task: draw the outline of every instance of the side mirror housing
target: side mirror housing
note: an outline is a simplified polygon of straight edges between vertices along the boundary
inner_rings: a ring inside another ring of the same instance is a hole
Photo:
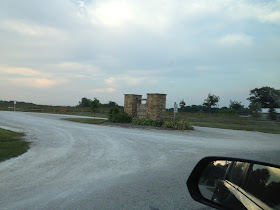
[[[193,199],[199,202],[217,209],[280,209],[280,166],[262,162],[243,159],[224,157],[206,157],[199,161],[193,170],[187,181],[187,187]]]

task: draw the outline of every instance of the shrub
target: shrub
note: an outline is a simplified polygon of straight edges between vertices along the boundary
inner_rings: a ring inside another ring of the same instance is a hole
[[[158,127],[169,128],[179,130],[193,130],[193,128],[191,124],[188,121],[184,120],[172,121],[174,120],[165,120],[164,122],[158,121],[148,118],[133,118],[132,120],[132,124],[135,125],[149,126]]]
[[[131,123],[132,119],[127,113],[121,112],[123,113],[118,113],[114,115],[112,122],[117,123]]]
[[[193,127],[192,126],[188,121],[184,120],[175,121],[171,120],[165,120],[162,126],[164,128],[169,128],[179,130],[193,130]]]
[[[108,117],[109,121],[115,123],[131,123],[132,119],[127,113],[121,112],[120,112],[118,108],[113,108],[111,109],[110,109]]]
[[[150,126],[156,127],[160,127],[162,126],[162,122],[154,120],[150,118],[133,118],[132,123],[134,125]]]
[[[111,108],[109,112],[108,117],[109,121],[112,122],[115,115],[119,113],[119,109],[117,108]]]

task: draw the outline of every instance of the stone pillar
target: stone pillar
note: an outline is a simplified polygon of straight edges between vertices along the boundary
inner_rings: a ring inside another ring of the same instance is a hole
[[[148,93],[147,95],[146,112],[148,118],[159,121],[163,121],[165,117],[166,107],[166,94],[162,94],[154,93],[156,94]]]
[[[124,105],[124,112],[128,114],[129,116],[133,117],[137,117],[137,104],[140,104],[141,103],[142,95],[129,94],[125,94]]]

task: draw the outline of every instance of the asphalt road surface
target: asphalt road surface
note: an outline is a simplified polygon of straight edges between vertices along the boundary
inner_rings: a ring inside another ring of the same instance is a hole
[[[186,181],[195,164],[203,157],[213,155],[238,157],[258,160],[280,164],[280,135],[241,131],[196,127],[194,131],[168,131],[113,127],[84,124],[60,120],[63,115],[12,112],[0,111],[0,127],[17,131],[22,131],[26,133],[26,140],[32,142],[30,150],[21,156],[0,163],[0,209],[148,209],[205,209],[205,206],[192,200],[186,187]]]

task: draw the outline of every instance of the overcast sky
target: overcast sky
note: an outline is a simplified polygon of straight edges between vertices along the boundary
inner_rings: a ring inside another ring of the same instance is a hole
[[[268,86],[280,89],[280,0],[131,0],[127,1],[107,0],[98,1],[54,0],[43,1],[33,0],[9,0],[0,2],[0,100],[14,100],[53,105],[76,105],[82,97],[92,98],[97,97],[103,104],[111,100],[123,106],[124,94],[129,93],[141,94],[152,93],[167,93],[167,107],[171,107],[175,101],[179,102],[183,97],[187,105],[201,104],[210,92],[220,97],[219,107],[228,106],[230,100],[236,100],[247,106],[248,102],[249,90],[257,87]]]

